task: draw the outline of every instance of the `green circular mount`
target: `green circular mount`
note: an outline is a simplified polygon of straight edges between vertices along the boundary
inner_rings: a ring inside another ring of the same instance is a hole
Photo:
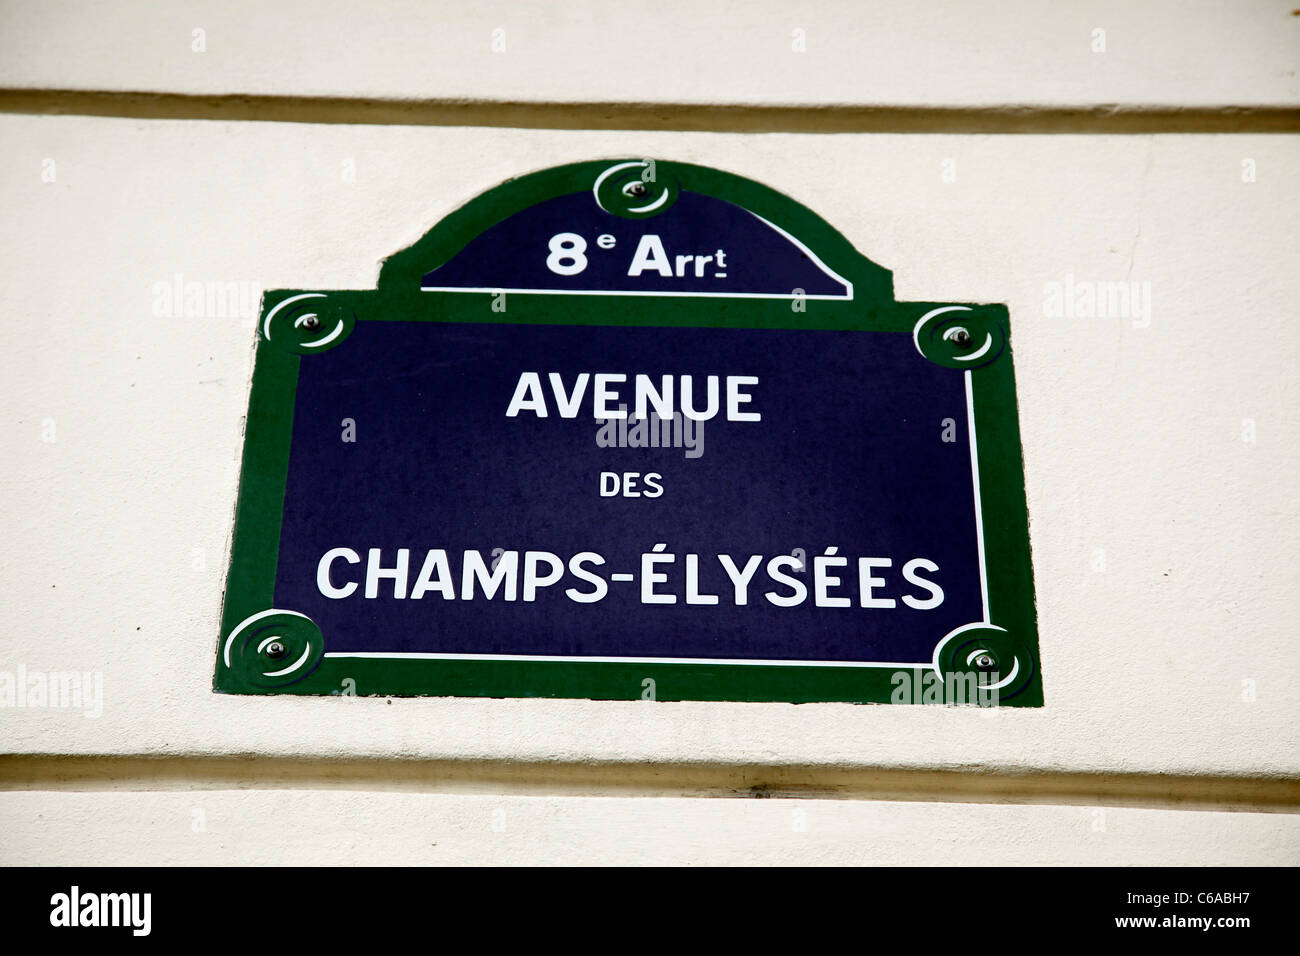
[[[266,313],[260,325],[260,333],[266,341],[283,350],[302,355],[319,354],[335,347],[343,342],[353,330],[356,318],[350,309],[330,302],[326,293],[306,292],[291,295],[281,300]]]
[[[1007,345],[1007,334],[1005,324],[991,308],[951,305],[932,309],[924,314],[914,326],[913,337],[918,352],[927,359],[941,366],[957,369],[974,369],[989,365],[1000,357]]]
[[[233,629],[222,644],[222,661],[230,672],[249,685],[265,688],[288,686],[304,678],[316,668],[323,656],[323,635],[319,627],[309,618],[299,612],[273,608],[251,615]]]
[[[664,166],[652,160],[632,160],[612,165],[601,172],[594,181],[593,192],[597,204],[605,211],[622,218],[641,219],[658,215],[673,206],[679,191],[675,179],[668,174]]]
[[[934,659],[935,670],[947,681],[950,676],[967,680],[972,674],[982,704],[993,704],[1010,699],[1028,687],[1034,676],[1034,659],[1005,628],[977,621],[956,629],[947,635],[936,648]]]

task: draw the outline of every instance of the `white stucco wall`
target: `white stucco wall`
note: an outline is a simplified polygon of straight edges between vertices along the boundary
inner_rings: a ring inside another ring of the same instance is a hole
[[[693,132],[227,121],[39,115],[0,113],[1,446],[0,669],[102,672],[103,712],[0,708],[0,766],[1,861],[114,862],[539,862],[980,861],[988,841],[947,836],[976,820],[1004,837],[993,862],[1299,863],[1300,704],[1291,630],[1300,602],[1296,496],[1300,273],[1300,135],[1274,132],[1037,135]],[[1012,318],[1046,700],[1044,709],[991,711],[870,706],[432,699],[217,697],[210,689],[254,341],[253,319],[154,314],[157,282],[247,282],[250,288],[372,288],[380,262],[471,197],[518,173],[603,156],[652,156],[717,166],[766,183],[821,213],[865,255],[893,270],[898,299],[1006,302]],[[882,6],[866,15],[845,5],[715,4],[695,30],[629,32],[628,20],[663,23],[663,4],[625,15],[503,5],[431,14],[414,5],[372,22],[340,7],[290,4],[277,13],[130,4],[82,15],[59,4],[0,5],[0,87],[37,93],[57,113],[60,90],[477,100],[489,123],[494,101],[890,107],[1297,107],[1297,19],[1282,4],[1081,4],[1067,16],[1046,4]],[[1045,315],[1045,285],[1068,280],[1150,283],[1150,315],[1088,320]],[[726,774],[748,766],[755,786],[797,766],[809,800],[700,799],[682,764]],[[274,804],[345,852],[287,843],[255,822]],[[665,767],[655,786],[604,795],[603,783],[644,764]],[[308,757],[320,768],[307,784],[258,785],[287,760]],[[79,770],[96,756],[177,758],[124,764],[120,780]],[[991,781],[983,794],[921,782],[936,769]],[[599,766],[583,786],[550,784],[556,766]],[[345,792],[331,784],[329,766],[374,766]],[[393,785],[395,761],[446,768]],[[241,759],[239,779],[181,759]],[[808,53],[789,54],[792,29],[807,29]],[[192,27],[205,29],[207,53],[190,52]],[[1107,53],[1091,52],[1092,29],[1106,29]],[[507,30],[506,52],[489,51],[496,28]],[[870,773],[897,772],[887,792]]]
[[[932,0],[855,3],[850,0],[722,0],[716,3],[574,0],[561,6],[492,0],[471,5],[398,0],[364,12],[344,0],[290,0],[272,5],[246,0],[217,4],[184,0],[164,6],[135,0],[93,10],[70,0],[6,3],[0,21],[8,35],[0,79],[7,88],[107,90],[535,102],[948,106],[1145,105],[1294,106],[1298,94],[1292,5],[1276,0],[1159,0],[1138,4],[1117,0],[1088,0],[1066,7],[1043,0],[983,0],[957,5]],[[194,55],[192,33],[202,29],[206,52]],[[1104,31],[1105,53],[1094,52],[1094,30]],[[796,31],[802,31],[803,53],[795,52]]]

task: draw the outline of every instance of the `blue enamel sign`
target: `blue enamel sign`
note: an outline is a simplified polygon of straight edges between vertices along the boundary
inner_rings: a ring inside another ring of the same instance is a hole
[[[893,302],[889,273],[859,255],[823,221],[770,189],[704,168],[638,160],[548,170],[484,194],[386,265],[375,293],[273,292],[265,303],[216,687],[237,692],[430,694],[675,699],[1041,704],[1041,693],[1008,322],[1002,306]]]

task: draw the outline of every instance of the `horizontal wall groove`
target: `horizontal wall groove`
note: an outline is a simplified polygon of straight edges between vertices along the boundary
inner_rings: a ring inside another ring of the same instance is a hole
[[[693,131],[758,133],[1101,134],[1210,133],[1294,133],[1300,131],[1300,106],[1271,105],[1213,106],[1138,106],[1107,104],[1062,107],[1011,104],[997,107],[925,106],[682,104],[602,102],[562,103],[461,100],[414,100],[235,94],[228,95],[82,90],[0,89],[0,112],[28,114],[156,120],[483,127],[567,130]]]
[[[487,761],[362,758],[315,759],[266,756],[114,756],[0,755],[0,791],[350,790],[469,795],[611,797],[784,798],[1059,805],[1099,805],[1135,808],[1300,813],[1300,778],[997,770],[977,767],[964,769],[859,768],[807,765],[730,765]]]

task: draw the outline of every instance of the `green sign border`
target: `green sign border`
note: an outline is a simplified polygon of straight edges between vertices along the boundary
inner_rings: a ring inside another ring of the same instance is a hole
[[[590,190],[601,173],[626,160],[600,160],[556,167],[504,182],[447,216],[414,245],[385,260],[376,290],[274,290],[263,297],[214,687],[217,692],[255,694],[507,697],[804,702],[953,702],[951,695],[914,694],[918,688],[959,687],[975,669],[986,702],[1017,706],[1043,705],[1029,536],[1008,315],[1005,305],[893,301],[892,273],[862,256],[829,224],[801,204],[753,180],[698,165],[657,161],[654,180],[740,205],[801,240],[831,269],[854,284],[851,300],[808,299],[797,312],[789,299],[511,294],[507,313],[492,311],[490,293],[420,292],[421,276],[445,262],[488,227],[545,199]],[[327,656],[328,637],[301,613],[272,607],[299,365],[317,352],[343,344],[354,323],[372,321],[853,330],[909,335],[916,343],[918,361],[932,361],[967,377],[967,397],[972,403],[986,583],[986,618],[946,637],[932,661],[855,666],[338,657]]]

